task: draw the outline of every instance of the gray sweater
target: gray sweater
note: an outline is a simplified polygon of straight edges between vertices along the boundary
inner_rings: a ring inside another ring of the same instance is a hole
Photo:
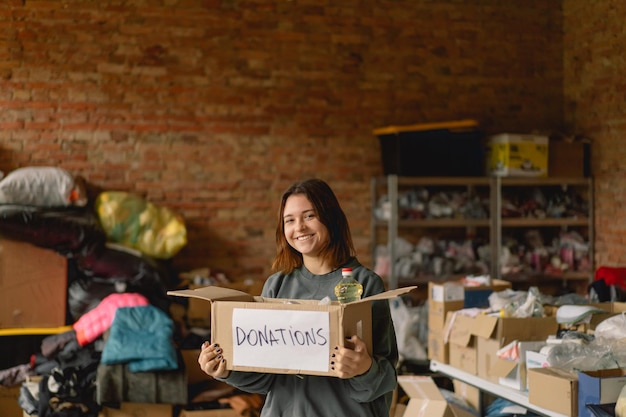
[[[396,339],[388,301],[374,301],[372,305],[373,327],[373,362],[369,371],[362,375],[348,379],[341,379],[336,377],[283,374],[272,374],[245,372],[232,372],[224,381],[246,392],[265,394],[266,398],[261,417],[332,417],[336,416],[355,417],[388,417],[392,394],[397,384],[396,366],[398,358]],[[304,266],[287,275],[277,273],[269,277],[264,286],[262,293],[264,297],[320,300],[328,295],[335,301],[334,288],[341,278],[341,268],[324,275],[313,275]],[[354,258],[342,267],[353,267],[353,277],[363,285],[363,297],[372,295],[385,291],[382,279],[372,271],[363,266]]]

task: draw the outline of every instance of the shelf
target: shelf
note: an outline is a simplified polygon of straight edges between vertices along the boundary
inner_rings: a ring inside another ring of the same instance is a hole
[[[398,227],[409,228],[456,228],[479,227],[490,227],[490,219],[474,219],[452,218],[438,218],[434,219],[398,219]],[[376,220],[376,226],[381,227],[387,227],[389,222],[386,220]]]
[[[510,274],[506,274],[501,278],[513,282],[527,281],[532,280],[553,280],[576,281],[590,281],[593,274],[591,271],[575,271],[571,272],[566,272],[561,275],[554,275],[537,272],[538,273],[532,273],[522,272]]]
[[[498,177],[499,181],[502,186],[522,186],[526,187],[529,186],[587,186],[590,184],[591,178],[579,177],[554,177],[536,178],[530,177],[526,178]]]
[[[430,365],[431,371],[440,373],[451,378],[457,379],[475,387],[480,390],[508,400],[544,416],[553,417],[566,417],[565,415],[542,408],[529,403],[528,397],[527,393],[494,383],[463,371],[446,364],[437,361],[431,360]]]
[[[438,218],[436,219],[398,219],[398,226],[409,228],[423,228],[421,227],[435,228],[439,227],[443,228],[456,227],[460,228],[471,227],[490,227],[491,221],[488,219],[466,219],[444,218]],[[502,227],[552,227],[575,226],[588,226],[589,218],[546,218],[542,219],[530,218],[503,218],[501,223]],[[376,220],[376,227],[387,227],[389,222],[386,220]]]
[[[405,186],[489,186],[491,181],[491,177],[413,177],[397,176],[398,185]],[[378,177],[374,179],[378,185],[383,185],[387,184],[387,177]]]
[[[0,337],[5,336],[18,336],[41,335],[47,335],[58,334],[63,333],[72,329],[73,328],[70,324],[66,326],[55,327],[31,328],[0,328]]]
[[[480,259],[488,265],[490,275],[495,278],[502,278],[503,261],[500,256],[504,238],[523,238],[522,232],[533,229],[539,229],[542,236],[547,233],[549,242],[565,230],[581,234],[588,244],[587,257],[593,271],[594,216],[593,211],[593,178],[573,177],[520,178],[487,176],[483,177],[403,177],[395,175],[371,178],[372,207],[380,208],[380,197],[386,191],[385,211],[373,210],[371,219],[372,253],[376,260],[377,241],[386,241],[387,251],[391,264],[395,266],[397,259],[396,240],[402,233],[413,238],[413,245],[421,236],[449,241],[457,239],[475,238],[479,245],[489,245],[489,259]],[[578,197],[581,192],[589,202],[589,208],[573,205],[563,212],[570,216],[555,218],[515,217],[502,217],[505,187],[521,187],[508,190],[522,199],[536,187],[545,188],[545,192],[557,197],[569,187],[576,187],[569,190]],[[465,212],[457,209],[457,217],[428,218],[429,213],[420,207],[418,212],[411,212],[411,198],[401,196],[401,192],[408,191],[417,192],[410,187],[424,187],[429,193],[444,192],[463,192],[478,199],[488,218],[478,218],[484,213],[477,213],[474,218],[462,218],[465,213],[472,215],[473,211]],[[517,277],[521,281],[524,277],[554,281],[591,281],[590,274],[577,272],[554,276],[528,275]],[[387,278],[390,288],[394,288],[403,281],[392,266]],[[376,216],[384,213],[390,217],[385,219]],[[413,281],[422,282],[422,277],[416,277]],[[378,238],[386,233],[386,240]],[[489,205],[485,207],[487,195]],[[407,218],[410,216],[425,218]]]
[[[578,218],[545,218],[541,219],[533,218],[503,218],[501,222],[501,227],[542,227],[587,226],[589,225],[589,219],[580,217]]]

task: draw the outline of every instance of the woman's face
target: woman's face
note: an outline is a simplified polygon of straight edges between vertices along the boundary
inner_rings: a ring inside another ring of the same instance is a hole
[[[317,213],[312,204],[304,194],[295,194],[288,197],[285,204],[283,217],[284,233],[286,239],[290,246],[299,252],[304,256],[311,257],[317,257],[322,249],[326,244],[329,238],[328,230],[325,225],[321,223]]]

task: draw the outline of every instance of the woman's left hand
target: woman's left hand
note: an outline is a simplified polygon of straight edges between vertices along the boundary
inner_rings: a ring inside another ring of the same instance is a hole
[[[370,369],[373,360],[368,353],[366,345],[361,339],[355,335],[346,341],[348,345],[352,345],[352,348],[348,347],[335,347],[330,359],[331,363],[331,368],[340,378],[345,379],[364,374]]]

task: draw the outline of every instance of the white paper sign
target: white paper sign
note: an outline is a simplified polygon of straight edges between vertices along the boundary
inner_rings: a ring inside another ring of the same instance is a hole
[[[329,367],[330,343],[330,316],[328,312],[279,310],[244,309],[234,308],[232,318],[233,350],[233,366],[250,366],[282,369],[316,371],[327,372]]]

